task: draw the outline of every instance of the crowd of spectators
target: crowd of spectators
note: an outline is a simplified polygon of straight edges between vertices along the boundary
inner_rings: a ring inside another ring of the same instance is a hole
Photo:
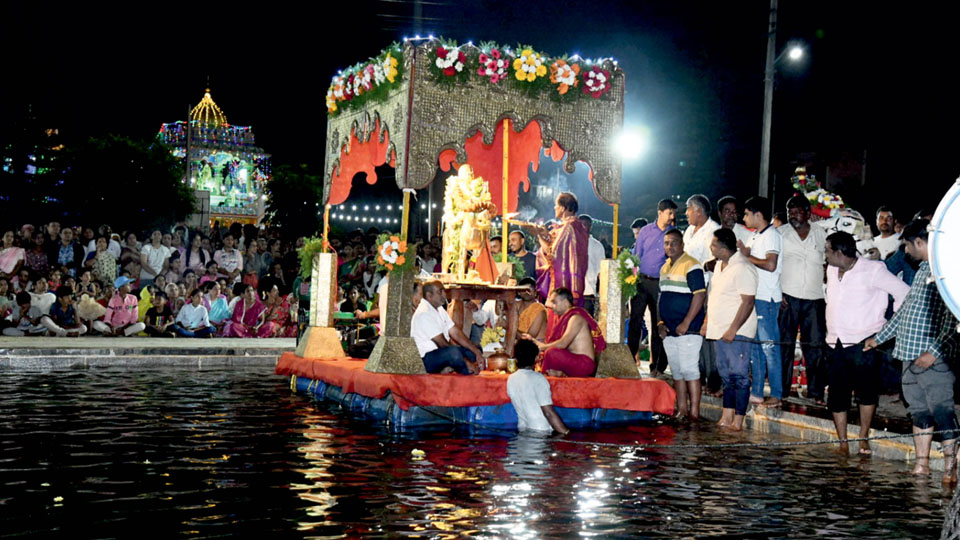
[[[4,336],[147,335],[157,337],[294,337],[297,333],[300,300],[310,285],[299,278],[298,247],[303,246],[303,237],[292,243],[281,240],[277,230],[237,224],[205,230],[192,229],[182,224],[168,229],[114,232],[111,227],[63,226],[54,220],[38,228],[27,223],[18,229],[4,228],[0,250],[0,325]]]

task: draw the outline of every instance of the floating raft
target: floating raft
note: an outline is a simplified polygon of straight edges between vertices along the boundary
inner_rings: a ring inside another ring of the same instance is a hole
[[[506,392],[507,374],[484,372],[477,376],[447,375],[403,375],[372,373],[365,370],[366,359],[327,359],[301,358],[292,353],[284,353],[277,363],[276,374],[291,376],[291,389],[339,404],[346,409],[385,424],[393,431],[449,426],[453,424],[463,424],[479,428],[517,429],[517,416]],[[656,379],[562,378],[548,377],[556,411],[568,426],[576,428],[613,426],[652,420],[654,414],[673,414],[675,392],[666,382]]]

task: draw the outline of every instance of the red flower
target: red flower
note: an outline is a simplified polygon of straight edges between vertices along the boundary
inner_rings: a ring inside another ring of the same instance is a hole
[[[451,66],[446,68],[443,71],[444,75],[448,76],[452,76],[457,73],[456,72],[455,67]]]
[[[448,52],[443,46],[439,46],[436,51],[437,56],[439,57],[446,58],[446,56]]]

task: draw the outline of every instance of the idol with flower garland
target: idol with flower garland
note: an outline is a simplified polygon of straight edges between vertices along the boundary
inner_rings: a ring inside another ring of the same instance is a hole
[[[475,177],[471,165],[462,165],[458,170],[458,174],[448,178],[444,197],[442,268],[445,273],[453,274],[458,282],[477,281],[494,282],[498,275],[497,268],[489,246],[489,234],[492,216],[496,214],[497,208],[493,203],[487,184],[482,177]],[[471,271],[469,267],[469,257],[471,252],[475,254],[475,268]]]

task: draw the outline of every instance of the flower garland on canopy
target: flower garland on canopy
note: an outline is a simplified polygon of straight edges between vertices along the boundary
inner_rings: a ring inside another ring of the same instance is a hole
[[[429,51],[429,72],[434,82],[449,87],[470,83],[473,77],[500,86],[505,81],[514,89],[535,98],[548,89],[551,99],[558,101],[579,99],[607,99],[615,78],[623,77],[619,68],[603,69],[611,64],[605,59],[589,60],[574,56],[551,57],[527,45],[518,45],[514,49],[492,42],[483,42],[478,47],[471,44],[459,45],[455,41],[438,38],[433,49]],[[359,109],[369,102],[382,102],[403,80],[403,52],[400,44],[394,43],[375,57],[345,69],[332,79],[325,101],[329,116],[336,116],[346,110]],[[570,92],[571,88],[578,88],[582,92]]]
[[[402,59],[402,50],[399,43],[394,43],[375,57],[343,70],[333,78],[325,99],[328,115],[335,116],[345,110],[362,108],[367,102],[382,102],[389,96],[389,92],[402,81],[402,65],[398,59]]]
[[[559,95],[563,95],[567,93],[569,89],[578,85],[578,77],[580,70],[580,64],[569,64],[567,60],[563,59],[559,59],[550,65],[550,81],[556,85]]]
[[[846,206],[841,197],[824,189],[816,179],[815,175],[807,175],[805,166],[800,166],[795,169],[795,174],[791,179],[794,187],[799,193],[804,195],[810,201],[811,207],[811,211],[814,215],[825,218],[831,216],[835,211]]]
[[[408,251],[409,247],[406,241],[401,240],[399,236],[388,233],[384,233],[379,235],[376,243],[377,247],[377,270],[385,270],[389,272],[399,271],[403,272],[413,267],[414,258]]]

